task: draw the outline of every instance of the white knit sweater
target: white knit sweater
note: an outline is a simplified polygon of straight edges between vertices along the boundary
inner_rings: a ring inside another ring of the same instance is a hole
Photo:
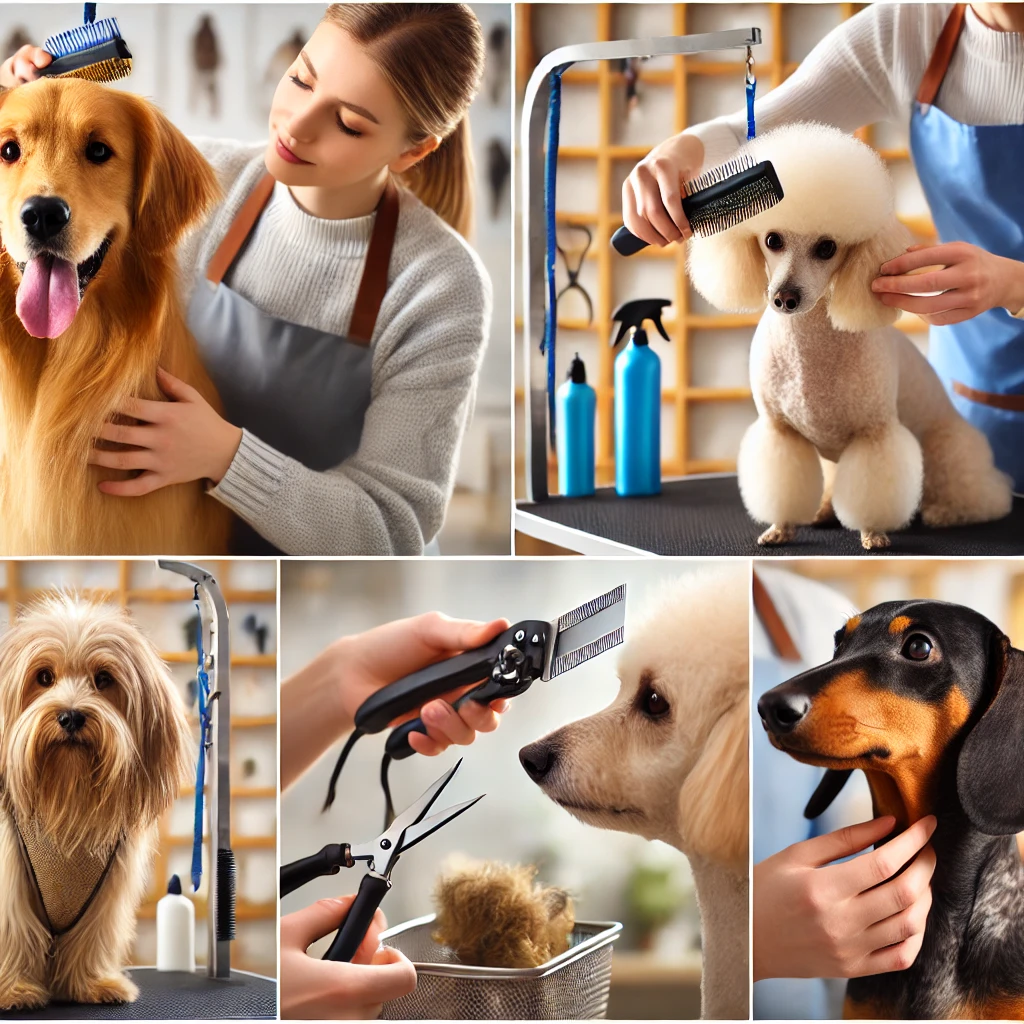
[[[286,555],[374,555],[419,554],[440,529],[452,489],[461,441],[473,407],[477,375],[490,327],[491,283],[482,263],[465,241],[407,190],[400,189],[400,212],[385,294],[372,339],[371,399],[357,453],[327,472],[314,471],[269,446],[247,430],[226,475],[211,492]],[[316,218],[302,210],[280,182],[224,283],[268,315],[338,335],[347,333],[375,215],[339,221]],[[179,256],[186,305],[237,211],[262,173],[264,146],[201,138],[192,140],[215,169],[226,198],[204,225],[181,244]]]

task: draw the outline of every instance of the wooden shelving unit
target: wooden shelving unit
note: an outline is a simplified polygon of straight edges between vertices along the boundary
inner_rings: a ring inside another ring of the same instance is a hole
[[[615,91],[624,88],[623,76],[610,61],[568,70],[562,77],[565,93],[581,86],[597,94],[597,142],[593,146],[566,145],[559,148],[559,171],[571,164],[591,164],[596,185],[597,208],[589,211],[556,211],[557,224],[588,226],[594,239],[586,258],[596,270],[593,323],[559,317],[559,349],[574,351],[574,334],[585,332],[598,338],[595,366],[593,348],[587,361],[588,380],[597,392],[596,456],[598,485],[614,481],[613,380],[614,350],[603,342],[611,330],[616,277],[625,262],[610,247],[610,236],[622,223],[619,195],[612,195],[613,164],[639,161],[670,132],[680,132],[698,120],[691,114],[693,85],[699,78],[736,78],[736,110],[742,105],[744,63],[699,57],[674,56],[672,69],[639,67],[639,86],[642,91],[673,90],[673,122],[645,145],[617,145],[613,140]],[[749,386],[695,386],[693,368],[694,331],[754,330],[759,315],[703,315],[692,312],[693,296],[685,271],[685,248],[675,245],[662,249],[646,249],[628,261],[673,264],[675,288],[671,319],[665,322],[675,354],[675,374],[663,373],[662,409],[670,410],[671,428],[663,426],[662,474],[668,476],[735,470],[735,458],[699,458],[694,454],[695,410],[741,403],[754,415]],[[763,25],[767,45],[755,50],[758,97],[782,83],[799,65],[787,59],[787,17],[806,5],[768,3],[770,25]],[[519,99],[539,57],[554,47],[541,36],[540,18],[547,4],[517,4],[516,73]],[[594,4],[595,24],[588,41],[605,41],[626,36],[615,24],[620,9],[631,4]],[[663,5],[671,10],[671,33],[678,34],[702,30],[689,28],[693,10],[706,5],[682,4]],[[935,229],[928,217],[910,216],[901,218],[920,241],[935,238]],[[897,326],[910,334],[926,331],[928,326],[916,316],[903,316]],[[909,159],[906,149],[880,148],[879,153],[891,164]],[[549,459],[549,487],[557,494],[557,464],[553,451]],[[863,4],[836,4],[843,21],[853,15]],[[516,388],[516,416],[525,416],[523,389]],[[870,126],[857,134],[870,144],[874,134]],[[736,24],[749,25],[750,14],[742,15]],[[517,469],[522,472],[522,452],[518,452]]]

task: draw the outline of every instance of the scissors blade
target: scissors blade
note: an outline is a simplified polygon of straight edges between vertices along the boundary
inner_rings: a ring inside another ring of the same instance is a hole
[[[574,668],[623,642],[626,586],[624,584],[566,613],[553,623],[541,679],[548,680]]]
[[[412,826],[406,830],[402,838],[399,854],[404,853],[474,805],[485,796],[481,795],[457,805],[451,806]]]

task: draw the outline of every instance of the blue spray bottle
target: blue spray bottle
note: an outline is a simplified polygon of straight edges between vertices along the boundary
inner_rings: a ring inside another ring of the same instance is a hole
[[[572,361],[566,381],[556,391],[556,430],[559,492],[566,497],[580,497],[593,495],[595,487],[595,445],[594,441],[596,398],[595,390],[586,383],[585,365],[577,353]]]
[[[625,338],[628,342],[615,360],[614,375],[615,395],[614,399],[616,490],[619,496],[657,495],[661,489],[660,439],[661,402],[661,359],[650,349],[643,323],[650,319],[665,340],[670,340],[661,322],[662,308],[671,305],[670,300],[643,299],[628,302],[619,307],[612,316],[619,326],[611,341],[613,347]]]

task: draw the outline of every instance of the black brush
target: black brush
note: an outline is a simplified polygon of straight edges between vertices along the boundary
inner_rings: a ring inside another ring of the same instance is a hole
[[[233,850],[220,848],[217,852],[217,895],[216,918],[216,941],[230,941],[236,938],[236,866]]]
[[[743,156],[706,172],[696,179],[685,183],[682,208],[695,234],[708,237],[732,227],[757,214],[772,208],[785,196],[773,166],[769,160],[755,164],[750,156]],[[620,255],[630,256],[647,247],[647,243],[622,226],[612,235],[611,244]]]
[[[41,76],[58,78],[73,77],[104,83],[114,82],[130,75],[132,68],[132,55],[120,34],[116,18],[94,21],[96,4],[85,4],[85,22],[82,26],[50,36],[43,44],[43,49],[54,57],[53,61],[39,72]]]

